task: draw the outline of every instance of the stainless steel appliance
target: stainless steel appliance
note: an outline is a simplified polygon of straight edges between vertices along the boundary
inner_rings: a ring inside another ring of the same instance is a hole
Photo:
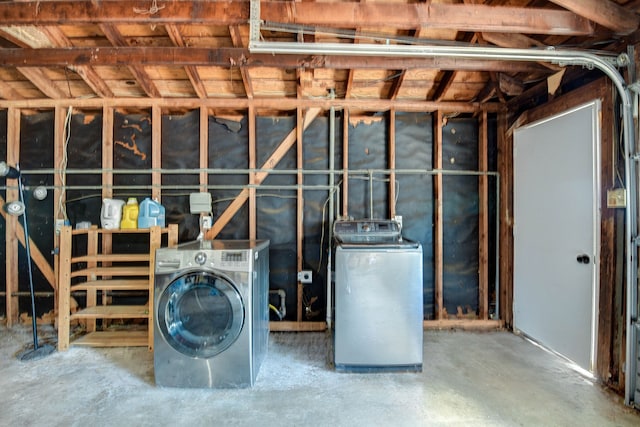
[[[421,371],[423,359],[423,319],[422,248],[420,244],[402,238],[400,226],[396,222],[387,220],[348,220],[335,222],[333,231],[336,242],[335,267],[335,279],[334,360],[336,371],[367,372],[383,370],[398,371]]]
[[[161,248],[156,251],[154,297],[154,370],[156,384],[160,386],[204,388],[238,388],[253,386],[267,350],[269,329],[268,308],[269,242],[252,240],[242,241],[202,240],[183,244],[173,248]]]

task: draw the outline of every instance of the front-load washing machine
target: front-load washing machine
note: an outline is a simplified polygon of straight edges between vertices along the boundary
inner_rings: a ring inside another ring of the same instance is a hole
[[[240,388],[254,385],[260,367],[267,353],[269,326],[268,308],[269,242],[260,240],[198,240],[173,247],[156,249],[155,258],[154,301],[154,365],[155,381],[158,386],[205,388]]]

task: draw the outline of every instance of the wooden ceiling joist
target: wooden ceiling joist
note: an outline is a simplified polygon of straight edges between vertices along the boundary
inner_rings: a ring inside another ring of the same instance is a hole
[[[162,97],[156,86],[150,78],[142,65],[129,65],[129,69],[139,85],[149,97]],[[100,26],[107,39],[115,46],[123,47],[128,45],[127,41],[120,33],[114,25],[104,24]],[[137,62],[131,62],[128,64],[137,64]]]
[[[66,93],[58,88],[54,82],[46,76],[45,72],[41,68],[17,67],[18,71],[26,78],[46,96],[54,99],[69,98],[70,94]]]
[[[207,98],[207,92],[196,67],[191,65],[185,65],[184,69],[191,83],[196,94],[200,98]],[[175,46],[182,48],[186,47],[186,44],[177,26],[172,24],[164,26],[167,32]]]
[[[281,23],[350,28],[361,27],[394,27],[407,30],[421,27],[440,28],[456,28],[460,31],[480,31],[517,32],[533,34],[589,35],[595,28],[589,20],[572,12],[561,10],[467,4],[434,4],[430,2],[418,4],[335,2],[328,8],[325,3],[305,2],[261,1],[261,20]],[[249,1],[196,1],[181,1],[163,2],[163,8],[152,14],[135,12],[149,8],[148,2],[134,1],[55,1],[0,2],[0,14],[5,22],[15,25],[47,25],[63,23],[68,25],[101,23],[118,24],[146,23],[158,25],[163,24],[197,23],[211,25],[245,25],[249,18]],[[588,3],[600,2],[602,0],[593,0]],[[574,4],[580,0],[570,1]]]
[[[583,17],[599,24],[619,34],[629,34],[637,30],[640,24],[640,17],[636,14],[631,13],[626,9],[614,2],[609,0],[550,0],[550,1],[571,11]]]

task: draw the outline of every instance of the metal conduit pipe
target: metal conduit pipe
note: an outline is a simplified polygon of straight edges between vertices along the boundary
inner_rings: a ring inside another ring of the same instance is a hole
[[[363,44],[263,42],[257,37],[251,37],[248,48],[251,53],[322,55],[377,56],[431,58],[445,57],[473,60],[503,60],[523,62],[546,62],[563,66],[581,66],[602,71],[611,80],[618,90],[622,104],[624,145],[625,180],[629,195],[629,202],[625,210],[626,288],[626,349],[625,404],[632,405],[637,379],[635,374],[637,361],[633,356],[635,352],[636,332],[635,324],[638,314],[637,210],[638,199],[637,186],[636,160],[640,159],[636,153],[635,134],[632,111],[632,101],[629,89],[616,66],[626,66],[629,62],[629,56],[623,53],[614,59],[582,51],[549,48],[541,50],[474,46],[438,46]],[[251,25],[254,34],[259,34],[259,16],[252,16]]]
[[[462,175],[498,175],[498,172],[490,171],[457,170],[435,169],[350,169],[347,171],[340,169],[327,170],[267,169],[239,169],[231,171],[216,169],[147,169],[141,170],[103,169],[69,169],[66,173],[70,175],[75,174],[100,175],[105,172],[110,172],[116,174],[137,174],[142,175],[156,173],[171,175],[177,174],[178,175],[206,173],[213,175],[244,175],[256,173],[264,173],[276,175],[295,175],[299,174],[308,175],[329,175],[342,174],[346,173],[350,175],[367,175],[371,172],[378,174],[437,174]],[[59,174],[62,170],[54,169],[38,169],[36,170],[23,170],[22,175],[42,175]],[[52,186],[43,186],[46,188],[55,188]]]
[[[332,321],[332,247],[331,243],[332,237],[332,228],[334,220],[334,199],[335,195],[332,189],[329,194],[329,215],[328,219],[329,229],[329,238],[327,264],[326,303],[326,317],[327,329],[331,331]],[[335,189],[335,107],[331,105],[329,117],[329,185]],[[331,88],[330,95],[331,100],[335,98],[335,91]]]

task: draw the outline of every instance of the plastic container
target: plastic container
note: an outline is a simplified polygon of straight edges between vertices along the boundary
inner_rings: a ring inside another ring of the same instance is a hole
[[[101,221],[101,227],[104,229],[119,229],[122,215],[122,209],[124,204],[125,204],[124,200],[104,198],[103,200],[100,217]]]
[[[138,224],[138,228],[148,228],[155,226],[165,227],[165,208],[158,201],[146,198],[139,204]]]
[[[139,206],[136,198],[130,197],[127,202],[122,209],[122,219],[120,225],[120,229],[137,229],[137,223],[139,212]]]

